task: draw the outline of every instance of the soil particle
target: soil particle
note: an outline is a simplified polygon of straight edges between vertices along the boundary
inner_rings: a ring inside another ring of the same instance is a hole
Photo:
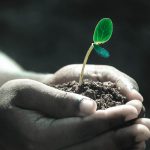
[[[82,85],[80,86],[79,87],[79,83],[75,81],[71,81],[66,83],[55,85],[52,86],[60,90],[62,90],[67,92],[71,92],[83,95],[88,97],[96,101],[97,105],[97,109],[101,109],[102,110],[119,105],[122,105],[126,103],[127,102],[127,98],[120,93],[120,89],[116,86],[116,84],[109,81],[107,82],[103,82],[87,80],[88,79],[84,80]]]

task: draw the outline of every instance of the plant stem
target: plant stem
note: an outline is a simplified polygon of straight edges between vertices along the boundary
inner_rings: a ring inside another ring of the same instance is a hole
[[[89,56],[91,53],[94,47],[93,44],[93,42],[87,52],[83,62],[82,68],[79,80],[79,85],[82,85],[83,81],[84,71],[85,66],[88,60]]]

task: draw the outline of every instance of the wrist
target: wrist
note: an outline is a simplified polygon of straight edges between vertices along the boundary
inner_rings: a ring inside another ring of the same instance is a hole
[[[28,71],[24,71],[21,76],[24,78],[29,79],[35,80],[41,82],[41,83],[45,83],[46,84],[48,82],[52,82],[54,74],[46,73],[40,73]]]
[[[53,76],[53,74],[39,73],[28,71],[22,70],[20,71],[13,72],[5,71],[0,71],[0,86],[4,84],[6,82],[10,80],[19,79],[30,79],[38,81],[42,83],[47,83],[47,81],[50,82],[52,82],[54,74]]]

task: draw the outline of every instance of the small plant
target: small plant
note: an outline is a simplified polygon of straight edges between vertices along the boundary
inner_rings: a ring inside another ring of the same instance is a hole
[[[113,30],[113,24],[110,18],[104,18],[100,20],[96,26],[95,29],[93,36],[93,42],[88,50],[84,59],[82,68],[79,80],[79,85],[82,85],[83,81],[84,71],[85,66],[91,53],[93,49],[94,48],[97,53],[98,54],[103,57],[106,58],[108,58],[110,55],[108,51],[100,46],[100,45],[105,43],[111,38]]]

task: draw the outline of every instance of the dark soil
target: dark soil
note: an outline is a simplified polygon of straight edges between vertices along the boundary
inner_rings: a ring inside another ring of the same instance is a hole
[[[71,92],[83,95],[89,97],[94,100],[96,101],[97,105],[97,109],[101,109],[103,110],[113,106],[122,105],[126,103],[127,102],[127,98],[121,94],[119,90],[116,86],[116,84],[109,81],[110,82],[103,82],[96,81],[84,80],[82,85],[80,86],[79,87],[79,83],[75,81],[73,81],[61,84],[55,85],[52,86],[60,90],[62,90],[67,92]]]

